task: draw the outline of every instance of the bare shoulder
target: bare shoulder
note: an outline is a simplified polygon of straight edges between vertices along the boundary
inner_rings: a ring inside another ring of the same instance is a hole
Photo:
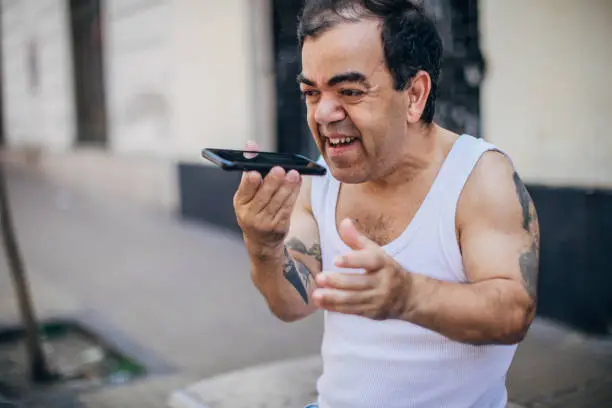
[[[480,221],[494,224],[496,228],[510,232],[514,232],[519,225],[527,232],[532,232],[531,227],[538,222],[534,204],[528,191],[509,158],[501,152],[493,150],[484,153],[468,179],[458,202],[457,220],[459,232],[467,224]]]

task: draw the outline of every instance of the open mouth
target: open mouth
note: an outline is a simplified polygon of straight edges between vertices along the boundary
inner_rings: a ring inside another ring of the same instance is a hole
[[[327,138],[327,144],[332,147],[338,147],[345,146],[349,145],[353,143],[358,139],[354,137],[341,137],[339,138]]]

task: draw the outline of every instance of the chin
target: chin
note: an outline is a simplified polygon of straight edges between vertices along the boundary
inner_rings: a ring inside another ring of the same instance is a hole
[[[367,173],[361,169],[354,167],[337,167],[332,165],[328,167],[332,176],[337,180],[342,183],[349,184],[357,184],[362,183],[368,180]]]

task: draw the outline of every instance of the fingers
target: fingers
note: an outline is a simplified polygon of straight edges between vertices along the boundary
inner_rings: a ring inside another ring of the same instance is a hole
[[[354,251],[343,256],[337,257],[334,261],[336,266],[342,268],[364,269],[367,271],[374,271],[384,267],[386,260],[386,255],[381,247],[360,233],[356,228],[350,219],[344,219],[341,223],[339,229],[339,234],[344,243]]]
[[[245,173],[234,199],[234,205],[238,224],[244,232],[260,239],[268,239],[273,240],[282,239],[288,230],[292,212],[299,195],[301,183],[301,176],[295,171],[289,172],[286,176],[284,169],[275,166],[263,180],[258,172]]]
[[[273,197],[283,184],[285,180],[285,171],[280,167],[274,167],[263,180],[262,184],[250,203],[251,208],[254,213],[259,213],[269,204]]]
[[[285,221],[290,218],[300,193],[300,182],[298,181],[291,191],[287,198],[282,204],[281,208],[277,210],[275,214],[273,214],[273,222],[277,224]]]
[[[370,275],[325,272],[317,275],[315,279],[318,287],[312,294],[313,301],[317,307],[330,311],[349,314],[366,315],[371,308],[372,303],[375,293],[375,285],[374,278]]]
[[[333,289],[319,288],[314,291],[312,295],[313,303],[318,307],[328,311],[346,314],[350,314],[367,317],[376,315],[373,308],[373,300],[375,296],[374,291],[346,291]]]
[[[339,312],[342,308],[347,308],[352,307],[354,310],[356,307],[369,305],[372,294],[368,291],[352,291],[324,288],[318,288],[312,292],[312,298],[317,306],[328,310],[332,309]]]
[[[351,220],[347,218],[342,221],[339,227],[339,234],[344,243],[352,249],[357,250],[371,248],[378,248],[379,246],[360,233],[356,228]]]
[[[264,210],[270,216],[274,217],[292,194],[299,191],[300,176],[295,169],[287,173],[280,187],[271,198]]]
[[[326,273],[321,273],[316,276],[316,282],[318,287],[350,291],[362,291],[376,288],[376,280],[372,275],[348,273],[324,272]]]
[[[384,251],[380,248],[368,249],[357,250],[341,256],[336,257],[334,260],[335,266],[340,268],[363,269],[367,271],[374,271],[383,268],[386,260]]]
[[[250,202],[255,196],[262,182],[261,175],[257,172],[253,171],[243,173],[241,181],[237,190],[235,194],[234,199],[236,205],[244,205]]]

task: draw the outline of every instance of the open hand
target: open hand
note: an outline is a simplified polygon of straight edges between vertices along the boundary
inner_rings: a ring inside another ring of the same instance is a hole
[[[337,258],[334,264],[340,268],[364,269],[364,273],[326,272],[317,275],[316,280],[318,287],[313,293],[313,300],[318,307],[331,311],[362,316],[377,320],[381,320],[401,317],[405,310],[412,282],[411,274],[407,272],[378,245],[359,233],[353,224],[349,219],[345,219],[340,226],[339,232],[342,239],[353,251]]]

